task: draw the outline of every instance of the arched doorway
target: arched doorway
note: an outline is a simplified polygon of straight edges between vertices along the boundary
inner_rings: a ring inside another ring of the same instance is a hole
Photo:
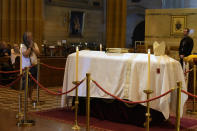
[[[133,32],[132,41],[132,47],[134,47],[135,43],[135,41],[144,41],[145,35],[145,21],[143,21],[139,23],[135,28]]]

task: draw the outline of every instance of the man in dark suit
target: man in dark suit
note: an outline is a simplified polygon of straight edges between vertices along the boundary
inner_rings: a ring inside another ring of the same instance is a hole
[[[188,36],[190,30],[187,28],[185,28],[183,32],[184,33],[184,37],[182,39],[180,43],[179,50],[180,62],[183,68],[183,58],[189,56],[191,54],[193,47],[193,43],[194,45],[193,40],[192,38]]]

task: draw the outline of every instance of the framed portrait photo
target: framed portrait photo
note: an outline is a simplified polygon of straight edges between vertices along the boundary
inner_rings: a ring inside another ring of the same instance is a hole
[[[71,11],[70,14],[70,21],[69,30],[69,34],[72,38],[72,36],[75,37],[82,37],[83,33],[84,25],[84,12],[78,11]]]
[[[183,33],[184,28],[186,28],[186,16],[172,16],[171,19],[171,35],[182,35]]]

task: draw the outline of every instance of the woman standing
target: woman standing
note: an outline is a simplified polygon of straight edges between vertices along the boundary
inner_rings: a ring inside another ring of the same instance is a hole
[[[34,42],[33,41],[32,33],[30,32],[25,32],[23,36],[23,43],[21,44],[22,52],[22,68],[24,69],[26,67],[32,66],[30,70],[31,75],[35,78],[37,78],[37,57],[40,53],[39,49],[36,43]],[[33,87],[35,84],[34,85],[32,81],[29,85],[28,95],[28,99],[29,101],[33,101],[32,96],[33,91]]]

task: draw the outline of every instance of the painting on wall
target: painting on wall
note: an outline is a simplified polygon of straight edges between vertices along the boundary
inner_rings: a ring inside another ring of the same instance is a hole
[[[183,33],[184,28],[186,28],[186,16],[172,16],[171,19],[171,35],[182,35]]]
[[[78,11],[71,11],[70,16],[70,21],[69,32],[70,36],[79,37],[81,37],[83,32],[84,24],[84,12]]]

